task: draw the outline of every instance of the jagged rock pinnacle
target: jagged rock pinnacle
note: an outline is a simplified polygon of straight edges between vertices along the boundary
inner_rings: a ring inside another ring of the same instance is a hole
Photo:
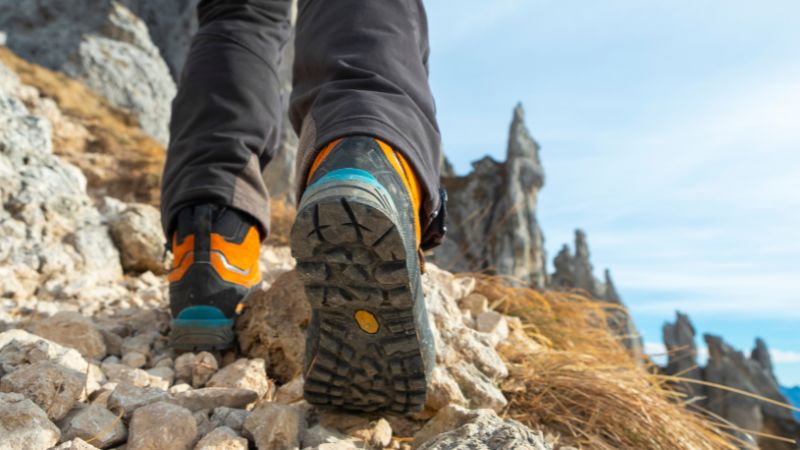
[[[605,299],[610,302],[617,303],[621,303],[621,299],[618,293],[611,277],[610,271],[607,267],[604,272],[604,280],[606,288],[605,291]]]
[[[755,346],[751,353],[751,359],[759,363],[763,369],[771,374],[773,373],[773,366],[771,356],[765,341],[761,338],[759,336],[756,340]]]
[[[487,156],[473,163],[473,171],[464,177],[444,176],[443,183],[449,194],[448,212],[449,226],[448,237],[435,252],[435,262],[441,266],[453,271],[479,271],[507,275],[525,284],[544,289],[547,280],[543,235],[536,216],[538,191],[544,184],[544,172],[538,158],[539,145],[532,138],[524,123],[524,114],[521,105],[517,105],[513,113],[508,140],[507,161],[500,163]]]
[[[539,157],[540,146],[531,136],[524,122],[524,110],[521,103],[518,103],[514,110],[509,132],[507,151],[507,169],[513,169],[517,161],[526,161],[514,171],[509,170],[509,182],[522,184],[524,190],[528,190],[532,187],[541,188],[544,183],[544,172]]]

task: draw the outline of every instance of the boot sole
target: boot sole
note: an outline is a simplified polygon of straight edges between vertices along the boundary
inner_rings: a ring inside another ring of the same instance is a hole
[[[332,182],[306,192],[291,233],[291,245],[313,314],[307,333],[304,397],[311,404],[361,412],[384,411],[401,414],[419,411],[425,403],[427,375],[432,367],[433,345],[422,293],[418,263],[413,238],[405,236],[396,219],[390,197],[381,186],[351,181],[341,183]]]
[[[196,326],[173,326],[170,332],[169,339],[169,346],[176,350],[186,352],[209,351],[219,351],[228,349],[233,347],[235,343],[235,335],[231,326],[216,327]]]

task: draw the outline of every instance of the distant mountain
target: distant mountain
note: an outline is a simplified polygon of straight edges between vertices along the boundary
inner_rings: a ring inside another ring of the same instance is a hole
[[[796,386],[792,387],[781,387],[782,392],[789,400],[791,404],[797,407],[800,407],[800,386]],[[795,412],[794,415],[800,421],[800,412]]]

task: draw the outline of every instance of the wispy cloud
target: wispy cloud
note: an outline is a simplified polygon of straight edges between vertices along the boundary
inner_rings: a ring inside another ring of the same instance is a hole
[[[769,344],[786,351],[800,351],[800,340],[785,328],[770,326],[800,319],[800,160],[800,62],[795,56],[800,45],[800,31],[795,24],[800,2],[781,0],[765,5],[744,0],[701,2],[681,0],[662,5],[631,0],[576,5],[538,0],[503,0],[489,4],[470,0],[457,9],[440,2],[426,2],[431,19],[432,71],[446,152],[461,171],[487,151],[502,158],[511,105],[521,99],[526,106],[528,126],[541,145],[547,180],[538,207],[551,258],[563,242],[572,242],[572,230],[578,226],[587,230],[596,269],[611,267],[616,283],[645,336],[659,336],[658,326],[678,307],[724,336],[733,336],[742,345],[757,334],[769,334]],[[776,362],[786,376],[800,383],[800,365]]]
[[[774,363],[779,364],[795,364],[800,363],[800,352],[796,351],[788,351],[776,349],[770,351],[772,358]]]

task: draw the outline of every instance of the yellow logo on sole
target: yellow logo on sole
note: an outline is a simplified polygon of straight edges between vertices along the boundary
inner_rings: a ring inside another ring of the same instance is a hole
[[[356,311],[354,316],[357,323],[360,328],[365,332],[369,334],[373,334],[377,333],[380,327],[379,323],[375,315],[367,311],[363,310]]]

